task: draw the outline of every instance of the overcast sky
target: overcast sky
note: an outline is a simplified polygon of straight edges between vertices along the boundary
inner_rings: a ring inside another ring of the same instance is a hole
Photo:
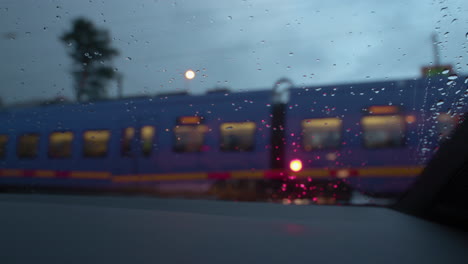
[[[120,52],[113,65],[124,75],[124,94],[129,95],[182,90],[188,88],[195,94],[217,86],[227,86],[236,91],[271,88],[276,80],[286,76],[297,86],[419,77],[421,66],[430,64],[433,59],[430,35],[436,31],[440,39],[441,61],[459,67],[461,72],[467,73],[468,1],[419,1],[415,0],[387,1],[364,0],[342,1],[333,0],[321,1],[281,1],[251,0],[225,1],[213,0],[147,1],[114,0],[110,1],[0,0],[0,96],[5,103],[60,96],[73,98],[72,80],[69,74],[71,62],[63,45],[57,37],[71,27],[71,20],[81,16],[91,19],[100,28],[108,29],[114,39],[113,44]],[[182,75],[188,68],[200,71],[195,79],[187,84]],[[116,95],[116,83],[109,85],[110,95]]]

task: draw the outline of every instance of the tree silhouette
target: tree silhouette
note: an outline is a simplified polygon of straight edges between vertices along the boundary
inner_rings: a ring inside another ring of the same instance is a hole
[[[77,101],[90,100],[104,99],[107,95],[106,83],[117,76],[110,65],[110,62],[114,56],[118,55],[118,51],[114,48],[110,46],[111,40],[108,30],[97,29],[92,22],[84,18],[78,18],[73,21],[73,25],[71,30],[63,34],[59,39],[66,44],[70,56],[74,62],[72,72],[75,82],[74,88]]]

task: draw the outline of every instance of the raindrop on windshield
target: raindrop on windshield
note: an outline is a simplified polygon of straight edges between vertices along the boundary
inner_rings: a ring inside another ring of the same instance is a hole
[[[451,80],[455,80],[459,77],[455,74],[453,74],[447,77],[449,78],[447,79]]]
[[[438,106],[442,105],[443,103],[444,105],[444,101],[443,100],[439,100],[436,104]]]
[[[444,69],[442,72],[442,74],[447,74],[451,71],[448,69]]]

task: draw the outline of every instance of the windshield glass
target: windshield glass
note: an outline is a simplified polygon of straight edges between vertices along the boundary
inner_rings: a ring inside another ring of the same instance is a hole
[[[351,5],[343,1],[213,1],[7,1],[0,3],[2,81],[0,95],[0,189],[5,190],[66,191],[71,189],[87,194],[90,189],[105,193],[142,193],[155,196],[278,202],[288,204],[388,204],[409,188],[440,145],[462,121],[468,89],[467,66],[468,20],[462,15],[468,13],[468,1],[354,1]]]

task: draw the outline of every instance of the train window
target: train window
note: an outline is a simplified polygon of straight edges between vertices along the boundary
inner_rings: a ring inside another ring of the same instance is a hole
[[[123,128],[121,143],[121,155],[124,156],[131,156],[132,146],[132,142],[134,138],[135,133],[135,129],[132,127],[128,127],[124,129]]]
[[[253,122],[239,122],[237,123],[225,123],[221,124],[220,128],[221,134],[221,143],[220,147],[222,151],[252,151],[254,147],[255,131],[257,125]]]
[[[8,140],[8,136],[6,135],[0,135],[0,159],[4,159],[6,156],[6,148]]]
[[[83,153],[85,157],[103,157],[107,155],[108,144],[110,137],[110,131],[106,130],[91,130],[89,131],[85,131],[83,135],[84,138]]]
[[[141,129],[141,140],[142,154],[146,156],[150,156],[153,148],[153,140],[155,132],[155,130],[154,126],[143,126]]]
[[[48,153],[49,157],[54,158],[66,158],[71,157],[72,153],[72,144],[73,138],[74,136],[72,132],[54,132],[49,135],[49,144]]]
[[[438,132],[441,139],[446,138],[447,138],[452,131],[455,127],[457,122],[456,118],[446,113],[441,113],[437,118],[436,126],[437,132]]]
[[[179,152],[197,152],[201,151],[204,143],[205,134],[208,130],[207,126],[199,124],[200,125],[179,125],[174,128],[174,134],[175,138],[174,145],[174,151]]]
[[[404,145],[404,132],[405,128],[404,121],[403,117],[399,115],[388,115],[384,116],[366,116],[362,118],[361,123],[363,128],[364,138],[364,146],[368,148],[377,148],[398,147]]]
[[[315,149],[319,149],[336,148],[340,146],[341,140],[341,134],[342,120],[338,118],[320,118],[318,119],[306,119],[302,121],[303,141],[303,146],[304,150],[309,151]]]
[[[17,148],[17,154],[19,158],[31,159],[36,158],[38,154],[39,144],[39,135],[37,134],[24,134],[19,137]]]

